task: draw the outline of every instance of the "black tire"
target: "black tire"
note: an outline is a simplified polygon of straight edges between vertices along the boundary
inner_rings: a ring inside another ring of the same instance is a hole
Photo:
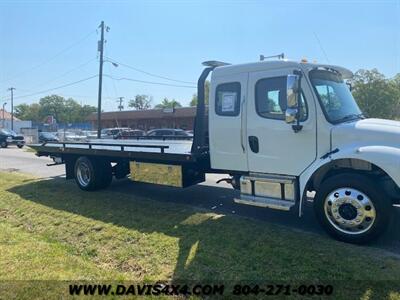
[[[24,145],[18,145],[16,146],[20,149],[23,148]]]
[[[0,147],[3,148],[7,148],[8,147],[8,143],[6,141],[2,141],[0,144]]]
[[[75,164],[74,170],[74,174],[75,180],[79,188],[85,191],[92,191],[97,190],[101,187],[102,179],[102,175],[101,170],[98,166],[94,159],[90,159],[87,157],[79,157]]]
[[[385,193],[372,179],[366,176],[357,174],[341,174],[329,178],[323,181],[314,198],[314,209],[317,219],[328,234],[341,241],[352,243],[360,244],[372,241],[380,235],[387,227],[390,221],[393,211],[392,203],[390,198]],[[365,216],[367,212],[374,213],[374,217]],[[343,221],[338,223],[336,218]],[[348,222],[346,225],[342,222]],[[355,201],[357,198],[360,202]],[[340,195],[348,195],[343,197]],[[348,223],[351,223],[347,228]]]

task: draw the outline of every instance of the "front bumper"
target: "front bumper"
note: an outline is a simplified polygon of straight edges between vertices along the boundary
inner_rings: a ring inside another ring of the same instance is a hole
[[[25,140],[10,140],[12,141],[7,140],[7,143],[10,145],[25,145]]]

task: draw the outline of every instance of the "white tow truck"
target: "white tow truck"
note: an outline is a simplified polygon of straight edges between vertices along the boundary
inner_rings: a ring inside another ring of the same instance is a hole
[[[68,142],[48,143],[32,145],[38,156],[51,156],[56,163],[65,163],[67,179],[74,179],[82,190],[94,190],[108,187],[114,176],[118,179],[128,176],[135,181],[185,187],[204,181],[206,173],[231,174],[227,181],[240,191],[240,197],[233,200],[239,203],[288,211],[296,210],[301,217],[308,192],[315,192],[313,204],[317,218],[328,233],[340,240],[355,243],[367,242],[381,234],[389,223],[393,210],[393,205],[400,202],[400,122],[378,119],[368,119],[363,116],[344,80],[352,77],[351,71],[338,66],[280,60],[234,65],[214,61],[204,62],[205,68],[198,81],[198,102],[193,141],[183,140],[148,140],[144,137],[118,143],[104,140],[74,143]],[[212,71],[211,86],[207,120],[204,96],[205,80]]]

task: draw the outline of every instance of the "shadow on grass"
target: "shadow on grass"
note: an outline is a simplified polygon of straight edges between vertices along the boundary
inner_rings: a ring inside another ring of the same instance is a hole
[[[365,292],[388,296],[389,287],[393,289],[393,284],[390,280],[374,282],[373,278],[379,278],[386,270],[379,270],[379,261],[367,265],[363,256],[353,252],[362,251],[360,247],[356,247],[325,239],[316,235],[296,232],[275,226],[239,218],[213,214],[207,214],[192,207],[178,204],[148,200],[134,194],[128,195],[107,190],[88,193],[81,192],[72,182],[65,183],[65,179],[56,178],[48,180],[28,182],[11,188],[7,191],[14,193],[27,200],[58,210],[80,215],[95,220],[148,234],[153,233],[161,233],[179,240],[179,248],[171,280],[175,282],[186,281],[196,282],[217,281],[231,284],[239,281],[271,283],[271,279],[279,283],[288,284],[292,282],[312,284],[318,281],[340,287],[341,291],[337,296],[350,297],[355,299],[364,296]],[[358,276],[360,272],[365,272],[367,281],[353,282],[354,274]],[[340,280],[333,283],[332,279]]]
[[[191,278],[200,279],[220,277],[214,271],[220,269],[218,265],[214,265],[208,274],[207,267],[202,268],[204,274],[189,274],[188,264],[192,265],[196,262],[191,260],[191,256],[195,257],[202,253],[208,255],[206,251],[199,251],[205,245],[220,243],[219,249],[211,252],[218,256],[218,251],[223,251],[228,245],[217,238],[221,235],[215,233],[222,221],[207,217],[196,218],[196,209],[178,204],[175,208],[173,203],[159,203],[151,200],[146,203],[146,199],[141,196],[137,200],[134,194],[128,195],[105,190],[94,192],[81,192],[71,181],[67,183],[61,178],[56,177],[48,180],[31,182],[27,180],[22,181],[26,184],[13,187],[9,191],[17,194],[24,199],[32,201],[58,210],[62,210],[106,223],[112,224],[145,233],[162,233],[166,235],[179,238],[179,253],[173,278],[178,280]],[[63,194],[61,198],[57,192]],[[191,230],[194,225],[196,230]],[[224,266],[227,262],[221,262]]]

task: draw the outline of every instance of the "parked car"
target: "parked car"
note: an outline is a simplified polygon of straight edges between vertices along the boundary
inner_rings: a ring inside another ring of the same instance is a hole
[[[194,136],[181,129],[170,129],[166,128],[164,129],[155,129],[148,131],[146,136],[151,137],[157,138],[158,137],[165,138],[172,137],[174,138],[175,137],[190,138]]]
[[[39,138],[39,143],[52,142],[59,142],[59,139],[54,133],[50,132],[40,132],[39,135],[38,140]]]
[[[25,144],[25,140],[23,135],[20,135],[11,130],[5,129],[0,129],[0,146],[1,148],[5,148],[9,146],[7,145],[17,145],[18,148],[22,148]]]
[[[105,128],[101,130],[101,138],[104,139],[111,139],[115,138],[116,135],[120,132],[126,130],[132,130],[129,128]]]
[[[114,139],[133,139],[141,136],[145,136],[145,132],[142,130],[137,129],[133,130],[134,129],[130,130],[123,130],[117,133],[114,137]]]
[[[82,131],[82,134],[86,136],[87,139],[96,139],[97,137],[97,131]]]

